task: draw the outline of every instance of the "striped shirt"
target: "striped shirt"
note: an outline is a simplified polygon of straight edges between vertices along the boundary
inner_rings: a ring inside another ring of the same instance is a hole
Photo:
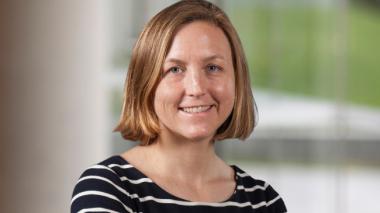
[[[187,213],[193,212],[202,213],[231,213],[235,212],[244,213],[281,213],[286,212],[286,207],[282,199],[278,194],[268,183],[253,178],[235,165],[230,166],[235,170],[235,176],[236,184],[234,192],[228,200],[221,202],[196,202],[184,200],[173,195],[161,188],[150,179],[120,156],[113,156],[100,163],[90,167],[83,172],[74,189],[71,202],[71,212],[108,212],[112,213],[116,212],[135,213],[172,213],[176,212]]]

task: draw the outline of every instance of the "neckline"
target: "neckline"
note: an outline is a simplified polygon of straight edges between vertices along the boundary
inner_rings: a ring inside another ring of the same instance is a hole
[[[208,204],[223,203],[231,201],[233,201],[237,193],[238,183],[239,176],[237,174],[237,169],[235,165],[228,165],[233,169],[234,173],[234,177],[235,185],[233,193],[225,200],[217,202],[196,201],[193,201],[182,198],[175,195],[169,192],[164,189],[159,185],[156,183],[149,177],[141,171],[131,164],[125,159],[120,155],[116,155],[116,156],[126,164],[132,166],[131,168],[135,170],[138,173],[144,178],[148,178],[151,182],[151,184],[152,184],[163,193],[175,200],[193,203],[204,204]]]

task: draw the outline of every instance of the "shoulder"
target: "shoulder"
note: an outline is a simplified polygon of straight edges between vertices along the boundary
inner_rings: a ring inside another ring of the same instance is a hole
[[[125,168],[131,166],[125,162],[120,156],[113,156],[95,165],[91,166],[84,171],[77,182],[73,191],[71,203],[71,212],[88,211],[92,211],[123,212],[133,212],[133,204],[132,195],[125,186],[123,182],[124,177],[122,171],[125,171]]]
[[[244,195],[252,204],[252,207],[259,209],[265,208],[267,210],[264,212],[271,212],[282,213],[287,211],[285,204],[282,198],[276,190],[266,181],[254,178],[246,172],[237,166],[233,166],[236,173],[237,185],[236,187],[237,191]]]

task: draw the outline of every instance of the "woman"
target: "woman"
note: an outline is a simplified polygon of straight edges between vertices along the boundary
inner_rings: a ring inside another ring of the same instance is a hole
[[[264,182],[253,178],[236,166],[229,166],[214,153],[214,141],[230,138],[246,139],[253,130],[255,123],[255,107],[250,85],[247,65],[241,44],[237,34],[226,15],[213,4],[200,0],[190,0],[176,3],[158,13],[145,27],[134,48],[126,80],[123,110],[120,122],[116,129],[128,140],[141,141],[139,145],[118,156],[114,156],[88,169],[83,173],[74,190],[71,205],[71,212],[252,212],[286,212],[284,202],[271,186]]]

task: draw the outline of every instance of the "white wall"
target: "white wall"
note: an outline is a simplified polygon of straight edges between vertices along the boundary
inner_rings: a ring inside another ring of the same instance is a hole
[[[107,143],[108,138],[107,103],[105,77],[108,68],[107,53],[107,8],[104,1],[98,0],[77,1],[73,0],[57,1],[47,0],[23,1],[5,0],[0,3],[1,35],[0,39],[1,55],[1,118],[0,151],[1,157],[0,180],[0,193],[1,197],[0,212],[68,212],[73,187],[80,173],[85,167],[102,159],[110,152]]]

